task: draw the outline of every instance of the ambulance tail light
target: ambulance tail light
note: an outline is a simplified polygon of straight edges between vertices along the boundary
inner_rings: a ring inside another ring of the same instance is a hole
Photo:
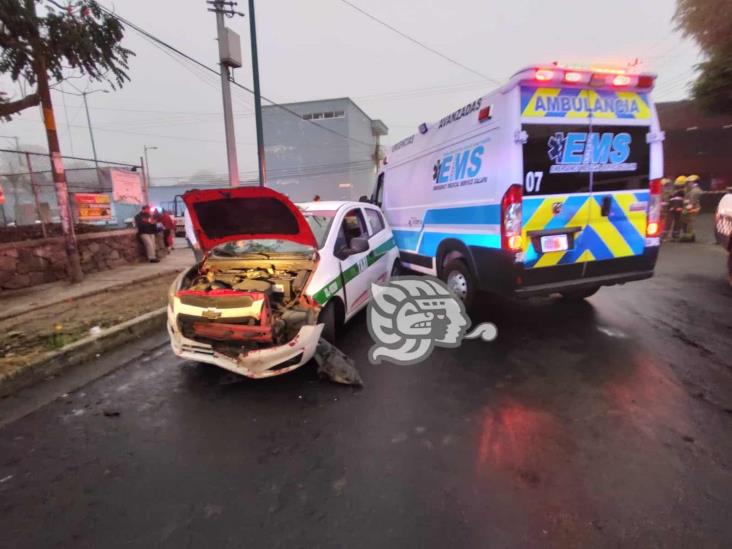
[[[649,190],[650,192],[647,217],[646,237],[658,237],[661,232],[661,209],[662,187],[662,179],[654,179],[650,181]]]
[[[501,245],[503,249],[512,252],[516,252],[521,251],[523,247],[522,236],[522,185],[515,184],[510,186],[504,195],[501,202]]]

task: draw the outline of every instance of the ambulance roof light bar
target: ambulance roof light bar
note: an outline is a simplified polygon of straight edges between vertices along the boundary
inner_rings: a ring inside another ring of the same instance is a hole
[[[618,68],[562,66],[555,65],[553,66],[538,66],[528,67],[516,73],[512,79],[524,82],[531,82],[541,85],[569,85],[630,89],[639,89],[648,90],[652,88],[656,77],[654,74],[631,74],[627,70]]]

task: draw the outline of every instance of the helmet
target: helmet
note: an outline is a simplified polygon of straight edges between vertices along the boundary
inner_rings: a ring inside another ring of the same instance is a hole
[[[681,175],[676,178],[674,182],[675,186],[682,186],[686,185],[687,181],[687,180],[686,176],[682,175]]]
[[[698,175],[694,174],[695,175],[690,175],[687,177],[687,181],[690,182],[698,182],[700,178]]]

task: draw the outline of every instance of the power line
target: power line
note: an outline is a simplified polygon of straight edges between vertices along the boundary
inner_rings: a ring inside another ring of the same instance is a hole
[[[347,0],[339,0],[343,3],[367,17],[426,50],[459,67],[496,84],[501,84],[501,82],[495,79],[485,75],[448,56],[410,36],[352,3]]]
[[[100,8],[109,15],[117,19],[137,32],[160,45],[165,47],[191,62],[208,71],[220,77],[219,72],[168,43],[141,28],[125,18],[113,12],[99,3]],[[301,120],[340,137],[368,147],[372,149],[375,144],[365,142],[340,133],[332,129],[311,120],[305,120],[296,112],[262,95],[261,98],[276,107],[296,117]],[[233,80],[232,84],[254,95],[253,90]]]

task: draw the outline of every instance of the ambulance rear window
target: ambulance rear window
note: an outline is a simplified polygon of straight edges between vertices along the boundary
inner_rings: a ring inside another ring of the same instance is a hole
[[[524,164],[524,195],[567,194],[589,192],[592,179],[592,191],[605,191],[647,188],[649,179],[649,146],[646,142],[647,126],[621,126],[593,125],[591,132],[587,124],[525,124],[523,128],[528,134],[528,139],[523,148]]]

